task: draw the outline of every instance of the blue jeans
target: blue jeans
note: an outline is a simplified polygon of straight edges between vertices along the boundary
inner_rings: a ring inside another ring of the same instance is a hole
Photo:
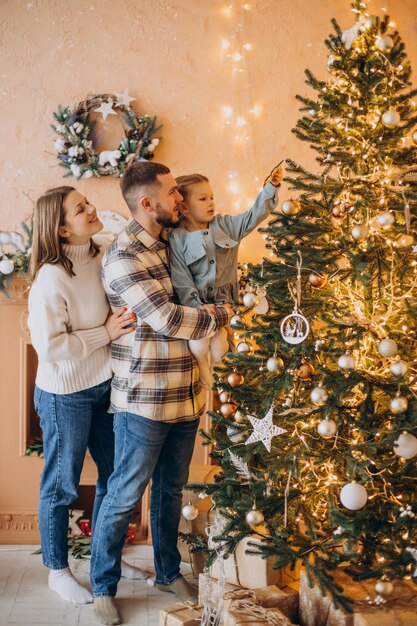
[[[151,523],[155,568],[155,582],[169,584],[180,576],[180,556],[177,546],[183,487],[187,481],[199,420],[171,423],[154,421],[132,413],[121,412],[115,414],[114,422],[115,434],[115,468],[108,484],[108,490],[100,509],[92,542],[91,573],[91,583],[94,596],[115,596],[121,572],[120,566],[122,550],[129,523],[149,481],[152,476],[151,505]]]
[[[41,418],[45,463],[40,485],[39,522],[43,563],[50,569],[63,569],[68,567],[68,545],[69,507],[77,499],[80,477],[87,448],[97,466],[98,472],[92,521],[93,529],[100,506],[107,491],[107,481],[113,469],[114,453],[113,415],[107,412],[110,404],[110,379],[96,386],[79,392],[61,395],[47,392],[35,387],[34,398],[35,409]]]

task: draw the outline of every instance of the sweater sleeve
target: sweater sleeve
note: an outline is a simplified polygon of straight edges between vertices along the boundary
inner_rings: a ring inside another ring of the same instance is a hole
[[[83,360],[96,350],[110,343],[110,339],[104,325],[94,328],[82,330],[72,331],[68,315],[67,304],[59,285],[53,287],[38,274],[37,282],[33,284],[29,296],[29,309],[28,324],[30,331],[32,343],[41,361],[48,362],[68,360]]]

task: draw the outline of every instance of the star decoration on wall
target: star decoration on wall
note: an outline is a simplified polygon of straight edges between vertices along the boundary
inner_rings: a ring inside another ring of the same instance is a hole
[[[102,114],[103,120],[104,121],[106,121],[107,116],[110,115],[117,115],[117,112],[113,110],[114,103],[112,99],[109,101],[104,103],[104,101],[96,110],[95,108],[95,112],[100,113]]]
[[[271,443],[272,437],[284,434],[286,430],[280,427],[275,426],[272,421],[273,415],[273,405],[271,407],[266,415],[263,419],[259,419],[252,415],[248,415],[248,418],[252,425],[254,430],[248,439],[246,440],[245,445],[256,442],[261,441],[269,453],[271,450]]]
[[[116,92],[115,95],[117,96],[117,100],[116,105],[121,106],[119,105],[123,105],[129,108],[130,108],[130,102],[134,101],[136,99],[131,97],[130,97],[128,93],[128,88],[125,88],[124,92],[120,93]]]

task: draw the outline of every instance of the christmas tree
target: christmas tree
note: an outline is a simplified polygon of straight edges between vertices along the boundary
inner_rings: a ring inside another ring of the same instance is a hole
[[[334,32],[326,41],[328,79],[322,81],[306,70],[307,83],[316,96],[299,97],[302,114],[293,133],[316,153],[317,168],[313,173],[292,161],[287,161],[287,181],[292,197],[286,199],[263,231],[271,254],[258,265],[249,267],[250,289],[243,298],[245,308],[232,319],[238,336],[237,353],[229,353],[218,373],[217,388],[222,405],[213,416],[212,431],[205,436],[223,470],[214,485],[203,485],[222,521],[209,561],[220,551],[224,557],[234,551],[240,540],[255,533],[264,539],[252,552],[275,557],[277,567],[301,561],[310,578],[344,607],[350,606],[332,575],[338,567],[358,581],[377,577],[388,582],[379,586],[389,592],[392,580],[413,577],[417,583],[417,400],[416,363],[417,245],[412,234],[417,206],[417,131],[417,109],[410,80],[411,68],[400,37],[389,17],[371,16],[363,2],[352,4],[357,23],[344,33],[334,20]]]

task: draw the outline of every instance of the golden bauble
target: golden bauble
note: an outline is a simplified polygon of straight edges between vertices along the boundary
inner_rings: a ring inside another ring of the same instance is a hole
[[[325,276],[314,273],[311,273],[308,278],[309,283],[315,288],[319,288],[323,287],[326,283],[327,282],[327,278]]]
[[[232,371],[228,376],[227,380],[229,384],[232,388],[236,388],[240,386],[244,383],[244,379],[243,375],[236,371]]]
[[[332,216],[339,219],[343,219],[345,216],[345,214],[342,206],[336,205],[338,206],[334,206],[332,210]]]
[[[297,370],[297,373],[300,380],[310,380],[314,374],[315,372],[314,368],[310,363],[306,362],[305,362],[301,364]]]
[[[297,215],[300,211],[301,208],[298,200],[289,199],[284,201],[281,206],[281,211],[284,215],[291,216]]]
[[[219,398],[221,403],[224,403],[229,401],[230,399],[230,394],[228,391],[222,390],[219,394]]]
[[[237,405],[234,403],[229,401],[224,403],[220,406],[220,412],[223,416],[227,418],[232,417],[235,413],[237,409]]]

